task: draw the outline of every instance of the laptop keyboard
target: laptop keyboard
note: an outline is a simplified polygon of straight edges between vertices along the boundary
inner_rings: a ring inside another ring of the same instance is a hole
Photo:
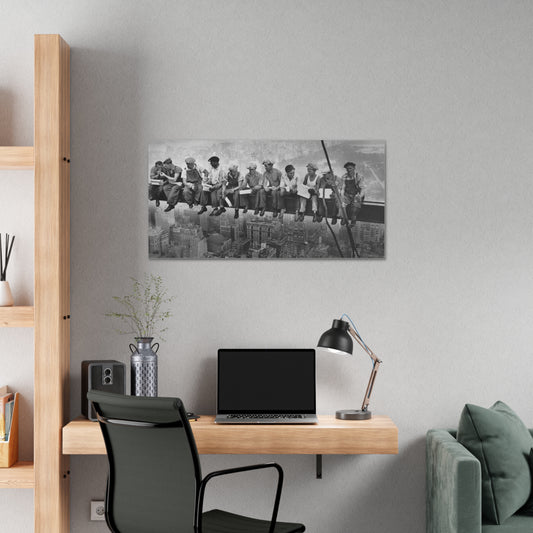
[[[227,415],[227,419],[302,419],[305,417],[300,414],[235,414],[231,415]]]

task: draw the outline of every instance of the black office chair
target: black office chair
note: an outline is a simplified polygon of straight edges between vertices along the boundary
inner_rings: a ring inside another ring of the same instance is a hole
[[[297,533],[306,531],[304,524],[276,522],[282,488],[283,472],[280,466],[274,462],[212,472],[202,479],[199,458],[193,434],[181,400],[177,398],[132,397],[90,390],[87,396],[93,403],[105,441],[109,464],[109,471],[106,495],[106,523],[114,533]],[[206,486],[209,480],[217,476],[273,467],[278,473],[278,481],[271,521],[260,520],[215,509],[204,513],[203,503]]]

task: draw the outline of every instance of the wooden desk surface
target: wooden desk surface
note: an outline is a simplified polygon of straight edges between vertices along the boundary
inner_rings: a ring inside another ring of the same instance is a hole
[[[222,425],[214,423],[214,416],[204,415],[196,421],[190,421],[199,454],[398,454],[398,428],[388,416],[375,416],[369,420],[361,421],[349,421],[337,420],[334,416],[318,415],[319,423],[312,425]],[[63,427],[63,454],[106,454],[105,447],[98,423],[80,417]]]

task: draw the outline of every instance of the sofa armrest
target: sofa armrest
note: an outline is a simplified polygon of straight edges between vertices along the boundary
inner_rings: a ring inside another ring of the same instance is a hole
[[[443,429],[435,429],[427,431],[426,442],[426,533],[481,533],[482,516],[481,505],[481,466],[478,460],[465,448],[457,441],[450,431]]]

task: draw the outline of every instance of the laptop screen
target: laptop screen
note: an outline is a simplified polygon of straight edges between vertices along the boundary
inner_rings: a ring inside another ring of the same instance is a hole
[[[242,349],[238,350],[220,349],[218,353],[218,384],[217,397],[219,414],[287,413],[316,414],[316,382],[315,349]]]

